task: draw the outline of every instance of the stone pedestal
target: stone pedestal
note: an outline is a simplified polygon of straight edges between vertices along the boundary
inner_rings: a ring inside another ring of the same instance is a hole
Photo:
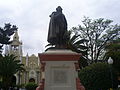
[[[78,61],[80,58],[81,54],[76,53],[70,50],[49,50],[49,51],[42,53],[39,54],[39,59],[40,59],[42,75],[41,80],[44,81],[40,84],[43,89],[38,89],[41,90],[78,90],[77,87],[78,83],[77,85],[76,81],[78,77],[77,71],[79,68]]]

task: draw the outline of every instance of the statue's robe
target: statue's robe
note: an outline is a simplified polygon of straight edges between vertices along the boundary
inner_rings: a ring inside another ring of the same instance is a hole
[[[66,36],[65,38],[65,34],[67,31],[67,22],[65,16],[61,13],[53,12],[50,17],[51,17],[49,25],[48,40],[48,42],[52,44],[53,45],[60,45],[64,44],[65,40]]]

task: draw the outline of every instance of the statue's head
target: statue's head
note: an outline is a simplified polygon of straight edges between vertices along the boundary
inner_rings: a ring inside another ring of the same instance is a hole
[[[62,10],[61,6],[58,6],[56,9],[56,11],[58,11],[62,12]]]

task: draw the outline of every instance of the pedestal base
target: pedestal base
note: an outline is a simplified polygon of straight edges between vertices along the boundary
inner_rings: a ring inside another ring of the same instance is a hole
[[[48,61],[46,62],[45,73],[45,90],[76,90],[76,76],[77,74],[75,70],[75,66],[73,61]]]
[[[52,50],[39,54],[39,58],[42,65],[41,69],[42,71],[42,79],[46,80],[44,82],[44,90],[77,90],[77,86],[75,86],[79,84],[76,84],[76,78],[78,78],[77,69],[79,69],[78,64],[77,64],[79,59],[80,59],[81,54],[76,53],[71,51],[72,50]]]

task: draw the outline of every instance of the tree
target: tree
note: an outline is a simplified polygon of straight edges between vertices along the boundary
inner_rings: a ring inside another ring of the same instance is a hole
[[[2,79],[2,82],[4,90],[8,90],[9,87],[12,82],[11,81],[13,80],[11,80],[14,74],[15,74],[19,71],[22,71],[26,69],[23,68],[23,64],[20,63],[20,60],[16,60],[16,56],[12,55],[4,55],[6,56],[2,56],[0,59],[0,75]]]
[[[81,83],[85,86],[86,90],[107,90],[112,87],[112,85],[113,83],[113,87],[116,88],[117,88],[118,83],[117,82],[117,77],[116,72],[113,70],[114,69],[107,64],[105,63],[95,63],[93,64],[92,64],[86,67],[81,70],[80,69],[79,76],[79,77],[81,81]],[[111,73],[110,69],[112,69],[112,80],[111,77]]]
[[[106,44],[106,51],[107,51],[105,55],[105,59],[107,60],[110,56],[113,60],[113,66],[118,72],[120,75],[120,38],[119,38],[116,40],[111,41],[107,46]]]
[[[3,58],[2,53],[2,48],[4,44],[10,44],[11,43],[10,38],[10,36],[14,34],[14,33],[17,29],[18,28],[14,25],[10,25],[12,24],[9,23],[5,24],[4,28],[0,27],[0,64]],[[1,80],[1,73],[0,75],[0,82]],[[1,64],[0,66],[1,67]],[[1,71],[1,68],[0,69]]]
[[[69,41],[68,39],[66,46],[67,44],[66,48],[67,46],[67,49],[72,49],[70,50],[74,51],[78,53],[82,53],[83,55],[87,55],[87,51],[88,47],[83,45],[84,42],[88,42],[88,40],[86,39],[80,39],[79,37],[80,35],[75,34],[71,31],[67,32],[69,33]]]
[[[10,25],[12,24],[8,23],[6,24],[5,24],[4,28],[1,28],[0,26],[0,50],[1,50],[3,45],[6,44],[7,44],[11,43],[10,38],[10,36],[14,34],[14,33],[18,28],[14,25]]]
[[[82,68],[86,66],[88,66],[87,59],[86,61],[85,56],[87,56],[88,52],[87,54],[88,47],[83,44],[84,43],[86,42],[87,44],[88,40],[86,39],[80,39],[79,37],[80,35],[75,34],[71,31],[69,31],[69,40],[67,42],[67,49],[69,49],[75,52],[80,53],[82,54],[81,59],[80,57],[79,64],[80,68]]]
[[[84,17],[86,18],[82,21],[83,25],[79,25],[78,27],[73,27],[72,29],[72,33],[73,31],[76,35],[80,35],[79,36],[80,41],[82,39],[87,39],[88,41],[89,42],[84,42],[83,45],[88,47],[88,53],[85,57],[88,61],[89,64],[96,62],[98,62],[98,60],[102,60],[105,53],[104,54],[105,50],[105,47],[108,42],[114,39],[120,35],[120,26],[116,24],[117,25],[111,25],[112,21],[113,20],[108,20],[108,19],[106,20],[102,18],[97,19],[93,20],[86,17]]]

